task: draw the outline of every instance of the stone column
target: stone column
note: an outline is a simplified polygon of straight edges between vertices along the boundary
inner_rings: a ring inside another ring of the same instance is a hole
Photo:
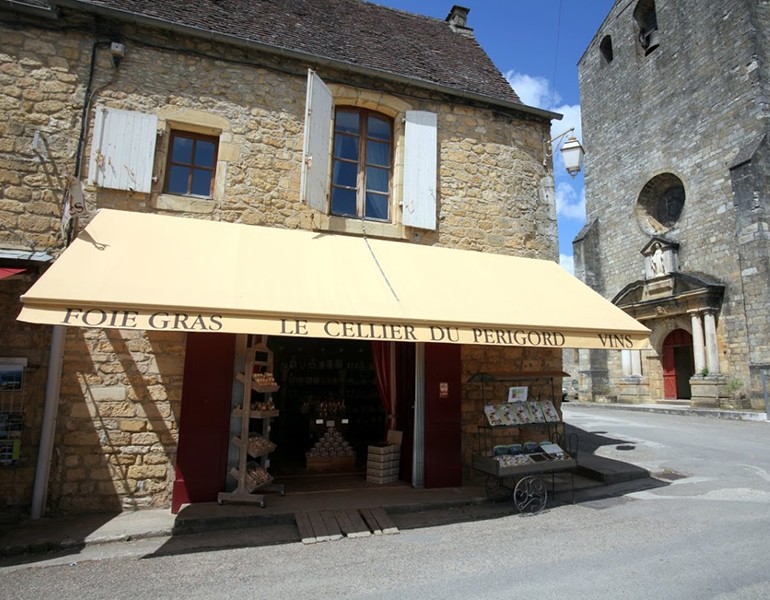
[[[717,342],[715,316],[713,310],[709,310],[705,312],[704,320],[705,332],[706,364],[709,371],[709,375],[717,375],[720,373]]]
[[[703,326],[700,313],[693,311],[691,314],[691,321],[693,344],[694,364],[695,374],[698,375],[702,374],[706,365],[705,356],[704,341]]]
[[[632,351],[628,350],[621,350],[621,356],[622,372],[623,376],[630,376],[632,373],[632,360],[631,355]]]

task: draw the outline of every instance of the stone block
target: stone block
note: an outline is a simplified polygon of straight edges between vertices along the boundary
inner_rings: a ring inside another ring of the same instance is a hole
[[[127,394],[126,388],[122,386],[89,386],[88,392],[92,399],[97,402],[112,401],[121,401],[126,400]]]
[[[119,420],[119,430],[127,432],[143,432],[147,429],[147,425],[146,421],[130,420]]]
[[[140,480],[149,479],[160,479],[166,477],[167,469],[166,465],[135,465],[128,468],[128,477],[134,479]]]

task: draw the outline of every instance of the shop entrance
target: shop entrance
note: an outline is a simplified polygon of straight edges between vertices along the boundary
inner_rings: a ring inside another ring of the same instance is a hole
[[[273,354],[275,378],[281,389],[272,396],[280,415],[272,424],[271,439],[278,445],[271,457],[270,472],[277,478],[285,479],[329,475],[360,475],[364,480],[368,446],[385,440],[387,416],[379,390],[371,342],[271,337],[267,343]]]
[[[692,335],[684,329],[677,329],[668,334],[663,343],[662,358],[664,399],[691,399],[691,390],[689,382],[694,373],[694,365],[692,341]]]
[[[269,398],[278,414],[270,418],[268,437],[277,447],[269,453],[268,472],[288,492],[339,489],[343,486],[412,481],[414,448],[416,359],[415,345],[277,337],[270,337],[266,343],[272,357],[272,374],[278,389],[270,393],[252,391],[251,409]],[[187,346],[179,449],[173,498],[174,511],[184,503],[213,501],[231,480],[228,476],[227,457],[232,437],[230,403],[221,400],[232,395],[234,364],[237,344],[232,334],[189,334]],[[433,344],[425,347],[424,435],[420,441],[424,448],[424,486],[429,487],[461,486],[461,347],[453,344]],[[369,446],[385,441],[390,428],[402,433],[400,454],[388,458],[387,473],[382,474],[383,464],[372,466]],[[255,418],[254,435],[263,437],[263,421]]]

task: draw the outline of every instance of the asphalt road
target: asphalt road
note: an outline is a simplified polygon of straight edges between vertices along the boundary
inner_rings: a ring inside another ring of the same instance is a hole
[[[556,506],[536,516],[514,516],[402,531],[399,535],[375,536],[308,545],[296,543],[225,550],[192,552],[161,556],[154,553],[162,539],[110,544],[61,563],[49,559],[0,569],[0,594],[3,598],[36,599],[156,598],[173,599],[328,599],[349,598],[372,599],[629,599],[769,599],[770,589],[770,423],[725,420],[634,412],[569,404],[565,409],[565,420],[581,434],[581,450],[643,466],[658,477],[657,484],[642,489],[632,481],[612,497]]]

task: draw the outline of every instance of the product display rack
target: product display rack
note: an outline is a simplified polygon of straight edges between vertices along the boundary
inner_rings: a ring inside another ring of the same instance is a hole
[[[547,502],[547,489],[542,477],[550,474],[552,492],[555,486],[555,473],[568,472],[571,478],[572,498],[574,502],[574,470],[577,465],[578,439],[574,433],[565,441],[563,420],[559,417],[557,421],[538,420],[514,424],[478,425],[477,447],[471,463],[475,469],[486,474],[486,492],[489,498],[499,500],[512,498],[519,512],[536,513],[542,511]],[[468,383],[517,383],[540,380],[548,381],[552,391],[551,397],[555,398],[554,380],[568,374],[560,372],[543,372],[517,375],[492,375],[484,373],[473,376]],[[512,444],[514,436],[518,442],[522,442],[522,435],[545,431],[548,444],[530,442]],[[505,449],[506,444],[520,448],[519,456],[509,455],[509,459],[494,455],[496,448]],[[553,452],[554,446],[562,452]]]
[[[219,505],[226,502],[239,503],[257,503],[261,508],[265,506],[265,492],[285,494],[284,486],[272,483],[272,478],[267,471],[269,467],[269,453],[275,449],[275,445],[270,440],[271,420],[279,416],[279,411],[274,408],[272,396],[279,388],[273,377],[273,353],[266,347],[266,339],[259,336],[249,336],[244,371],[236,375],[236,379],[244,385],[241,403],[233,409],[233,416],[241,420],[240,434],[233,437],[231,441],[239,450],[238,466],[231,469],[230,474],[238,484],[233,491],[219,493],[217,499]]]

